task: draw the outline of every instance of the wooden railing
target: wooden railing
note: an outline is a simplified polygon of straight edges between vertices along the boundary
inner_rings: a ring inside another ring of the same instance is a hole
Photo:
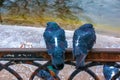
[[[29,80],[33,80],[38,71],[42,68],[44,68],[52,63],[50,61],[50,57],[47,53],[45,48],[1,48],[0,51],[0,60],[6,61],[10,61],[8,63],[4,64],[0,63],[0,72],[3,69],[5,69],[15,76],[18,80],[23,80],[19,74],[15,71],[9,67],[10,65],[19,64],[20,62],[30,64],[38,67],[33,73],[29,79]],[[70,76],[68,80],[73,80],[73,79],[76,75],[77,74],[81,71],[84,71],[91,75],[95,80],[100,80],[98,76],[93,72],[89,69],[91,67],[101,65],[107,64],[115,67],[120,68],[120,65],[115,62],[120,62],[120,49],[118,48],[95,48],[91,50],[88,55],[86,59],[86,62],[91,62],[87,64],[83,67],[74,71]],[[70,48],[71,49],[67,49],[65,55],[65,64],[67,64],[75,66],[75,63],[72,61],[74,61],[72,53],[72,49]],[[38,63],[34,62],[35,60],[44,61],[49,61],[46,64],[42,65]],[[116,77],[117,79],[120,75],[120,72],[118,73],[114,76],[113,76],[112,80],[116,80]]]

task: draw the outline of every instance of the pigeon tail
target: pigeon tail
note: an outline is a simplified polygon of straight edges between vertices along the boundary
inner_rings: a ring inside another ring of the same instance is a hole
[[[76,58],[76,66],[77,70],[79,67],[83,67],[85,64],[85,60],[84,62],[86,55],[84,54],[79,54],[81,55],[77,55]]]

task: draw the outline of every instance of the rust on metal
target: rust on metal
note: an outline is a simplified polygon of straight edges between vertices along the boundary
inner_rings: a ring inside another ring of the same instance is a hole
[[[47,50],[44,48],[0,48],[0,60],[36,60],[42,58],[44,58],[46,60],[50,60],[50,56],[47,54]],[[86,61],[92,61],[107,62],[119,62],[120,60],[120,49],[118,48],[95,48],[91,50],[88,55],[86,59]],[[66,51],[65,56],[65,60],[74,60],[72,53],[72,48],[68,48]]]

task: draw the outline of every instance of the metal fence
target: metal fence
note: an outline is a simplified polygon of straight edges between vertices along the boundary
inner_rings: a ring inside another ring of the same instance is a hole
[[[47,66],[51,64],[50,56],[47,53],[45,48],[1,48],[0,51],[0,60],[3,61],[9,61],[8,63],[4,64],[0,63],[0,71],[4,69],[11,73],[12,74],[19,80],[23,80],[22,78],[16,71],[9,67],[10,66],[15,64],[24,63],[32,65],[39,67],[34,71],[29,79],[29,80],[33,80],[36,75],[40,69],[46,68]],[[112,66],[113,66],[120,69],[120,65],[115,62],[120,62],[120,49],[118,48],[95,48],[91,50],[88,55],[86,59],[87,60],[85,61],[90,63],[86,63],[85,66],[75,70],[70,76],[68,80],[73,80],[73,79],[76,75],[82,71],[85,71],[86,72],[92,77],[96,80],[100,80],[99,78],[90,68],[94,66],[102,65],[106,64]],[[65,64],[66,64],[70,65],[75,66],[75,64],[72,53],[72,49],[70,48],[71,49],[67,49],[65,55]],[[120,71],[112,77],[112,80],[116,80],[120,75]],[[37,60],[38,61],[48,61],[48,62],[42,65],[42,64],[34,62]]]

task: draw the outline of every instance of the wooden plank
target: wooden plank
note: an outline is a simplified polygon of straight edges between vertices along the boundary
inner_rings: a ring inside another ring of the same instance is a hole
[[[46,49],[44,48],[0,48],[0,60],[41,60],[39,59],[45,58],[46,60],[50,60],[50,56],[48,55]],[[96,61],[103,62],[120,62],[120,48],[95,48],[91,50],[88,55],[86,59],[86,61],[94,61],[98,62]],[[65,60],[74,60],[73,57],[72,52],[72,48],[70,48],[66,50],[65,56]]]

